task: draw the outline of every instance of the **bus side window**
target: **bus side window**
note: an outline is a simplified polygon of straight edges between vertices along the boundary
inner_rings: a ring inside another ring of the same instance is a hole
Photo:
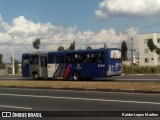
[[[104,62],[104,53],[98,53],[97,58],[97,62]]]
[[[90,56],[90,61],[92,62],[96,62],[95,52],[94,54],[93,52]]]
[[[22,67],[24,67],[28,65],[29,65],[29,54],[25,55],[27,54],[23,54],[22,57]]]
[[[56,56],[56,64],[60,64],[61,67],[64,67],[65,63],[64,65],[64,56]]]
[[[82,53],[83,54],[78,54],[78,62],[89,62],[90,61],[89,58],[90,60],[90,55],[85,53],[84,54]]]
[[[23,66],[25,66],[29,64],[28,60],[29,61],[28,59],[24,59],[23,62]]]
[[[47,67],[47,57],[41,57],[41,67]]]
[[[78,55],[74,54],[68,54],[66,57],[66,62],[68,63],[72,63],[76,62],[76,56]]]
[[[55,63],[55,56],[53,55],[48,55],[48,63],[52,64]]]
[[[31,55],[30,58],[30,64],[38,64],[38,55]]]
[[[104,62],[104,53],[92,53],[90,58],[91,62]]]

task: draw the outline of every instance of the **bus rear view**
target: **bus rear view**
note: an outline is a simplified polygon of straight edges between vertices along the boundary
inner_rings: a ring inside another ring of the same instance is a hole
[[[122,74],[122,63],[121,54],[121,50],[119,49],[109,49],[108,54],[107,52],[108,56],[107,54],[108,60],[107,65],[108,63],[107,67],[108,65],[107,72],[107,76],[120,75]]]

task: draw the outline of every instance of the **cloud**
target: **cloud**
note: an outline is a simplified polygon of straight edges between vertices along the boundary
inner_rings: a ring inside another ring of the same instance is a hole
[[[41,43],[40,50],[43,51],[54,51],[58,49],[58,46],[62,45],[67,49],[72,42],[75,41],[76,43],[76,49],[86,49],[87,46],[91,46],[93,49],[96,48],[100,48],[104,47],[105,42],[106,43],[108,47],[120,47],[120,45],[123,39],[124,40],[129,41],[131,36],[132,37],[137,35],[133,28],[128,29],[125,34],[121,34],[116,32],[116,30],[112,28],[108,29],[103,29],[97,32],[92,31],[90,30],[82,31],[78,31],[76,25],[72,26],[66,28],[62,26],[56,26],[49,22],[47,23],[36,23],[32,21],[28,20],[23,16],[19,16],[13,20],[11,25],[4,21],[2,17],[0,17],[0,43],[1,47],[0,48],[0,52],[4,54],[4,61],[6,62],[10,62],[10,58],[12,55],[12,44],[14,41],[15,49],[15,57],[20,60],[21,58],[22,53],[29,52],[35,52],[34,47],[33,49],[32,43],[36,38],[40,38],[41,39]],[[133,34],[130,33],[133,31]],[[14,36],[13,38],[11,37]]]
[[[104,0],[103,2],[99,3],[99,9],[95,11],[95,13],[98,18],[102,18],[117,17],[124,17],[139,18],[152,17],[152,16],[156,17],[160,17],[160,13],[159,15],[160,9],[160,1],[158,0],[153,0],[155,1],[149,0]]]
[[[17,36],[39,36],[41,33],[41,35],[45,35],[48,34],[49,30],[54,28],[53,27],[50,23],[43,24],[39,23],[35,23],[31,21],[27,20],[26,19],[24,16],[21,16],[13,20],[11,29],[7,32],[10,34]]]
[[[9,28],[9,24],[3,20],[2,16],[0,14],[0,32],[6,32]]]
[[[100,17],[101,18],[108,18],[108,15],[102,11],[100,10],[96,10],[95,12],[96,16]]]

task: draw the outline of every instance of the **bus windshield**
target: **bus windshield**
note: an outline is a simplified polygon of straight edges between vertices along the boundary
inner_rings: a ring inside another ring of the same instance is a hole
[[[119,50],[111,50],[111,59],[121,59],[121,51]]]

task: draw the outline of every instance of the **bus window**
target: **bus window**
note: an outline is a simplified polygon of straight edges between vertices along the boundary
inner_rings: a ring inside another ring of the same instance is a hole
[[[119,50],[111,50],[111,59],[121,59],[121,51]]]
[[[64,65],[64,56],[57,56],[56,59],[56,63],[63,63]]]
[[[55,56],[53,55],[48,55],[48,63],[51,64],[55,63]]]
[[[23,54],[22,57],[22,76],[25,77],[29,77],[30,76],[29,73],[29,54]]]
[[[30,64],[38,64],[38,55],[31,55],[30,58]]]
[[[68,54],[66,57],[66,62],[68,63],[72,63],[76,62],[77,56],[77,54]]]
[[[28,63],[29,65],[29,60],[27,59],[23,59],[23,66],[27,65]]]
[[[104,53],[92,53],[91,56],[91,58],[90,58],[92,62],[104,62]]]
[[[97,58],[97,62],[104,62],[104,53],[98,53]]]
[[[47,57],[41,57],[41,67],[47,67]]]
[[[22,65],[24,66],[29,64],[29,55],[28,54],[26,55],[22,55]]]
[[[89,62],[90,55],[87,53],[83,54],[78,54],[77,58],[78,56],[78,62]]]

